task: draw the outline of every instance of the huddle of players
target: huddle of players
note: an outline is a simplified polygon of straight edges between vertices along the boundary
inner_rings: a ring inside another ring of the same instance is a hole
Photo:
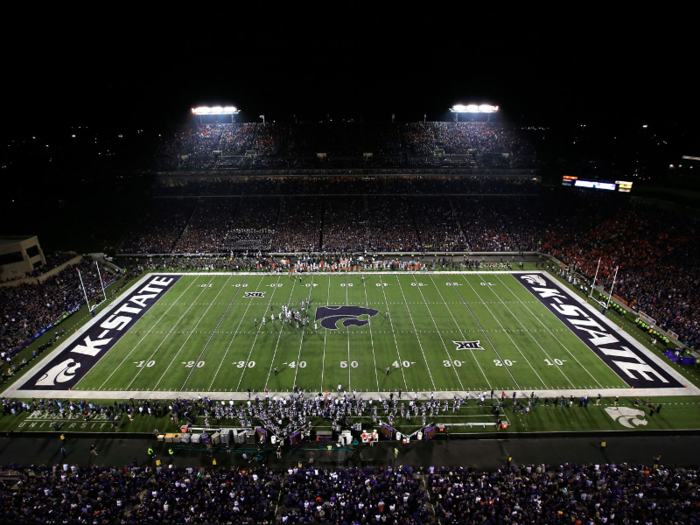
[[[307,324],[310,324],[310,320],[308,314],[309,298],[302,300],[300,310],[296,310],[285,305],[282,305],[281,310],[277,316],[278,321],[291,324],[293,320],[296,324],[296,328],[299,329],[300,323],[305,328]],[[274,323],[276,317],[274,313],[274,306],[270,304],[270,323]],[[262,326],[266,325],[267,320],[266,316],[262,316]],[[258,322],[257,317],[254,320],[254,325],[257,327]],[[314,323],[314,331],[318,330],[317,323]]]

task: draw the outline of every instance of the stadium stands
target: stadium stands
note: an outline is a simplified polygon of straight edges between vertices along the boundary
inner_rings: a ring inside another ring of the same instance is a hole
[[[88,297],[92,304],[103,299],[102,289],[95,265],[90,261],[83,261],[75,266],[69,266],[58,274],[48,278],[39,284],[23,284],[19,286],[0,287],[0,317],[2,324],[0,331],[0,349],[6,362],[11,363],[7,370],[3,369],[3,373],[13,373],[16,367],[11,361],[12,356],[29,341],[33,340],[37,334],[54,325],[84,302],[84,296],[76,268],[80,270]],[[117,277],[109,272],[103,272],[105,288],[113,283]]]
[[[476,122],[384,123],[281,124],[274,123],[216,124],[172,128],[170,134],[163,139],[156,155],[155,169],[159,171],[282,168],[332,168],[357,167],[357,159],[364,159],[371,167],[440,167],[444,162],[434,156],[437,149],[447,155],[445,166],[485,169],[535,168],[536,164],[533,146],[518,133],[517,127],[509,124]],[[316,157],[318,153],[325,153],[325,158]],[[366,153],[371,153],[372,157],[362,157]]]
[[[405,524],[460,523],[695,523],[699,518],[700,497],[697,484],[698,470],[661,465],[582,465],[568,464],[552,467],[544,465],[509,466],[493,472],[459,467],[428,468],[420,471],[405,467],[379,469],[353,468],[334,470],[312,466],[295,467],[282,472],[267,468],[185,468],[124,466],[120,467],[78,467],[67,464],[54,466],[2,465],[0,495],[5,519],[14,523],[54,522],[59,523],[231,523],[401,523]]]

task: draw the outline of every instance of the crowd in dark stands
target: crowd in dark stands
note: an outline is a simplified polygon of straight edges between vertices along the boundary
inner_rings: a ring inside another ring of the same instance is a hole
[[[156,155],[156,171],[186,170],[312,168],[328,168],[339,169],[357,167],[359,160],[372,168],[389,167],[459,166],[465,168],[484,168],[503,169],[535,167],[535,153],[532,146],[515,125],[503,123],[471,122],[359,123],[339,122],[294,124],[270,122],[214,124],[175,127],[162,141]]]
[[[121,467],[79,467],[71,464],[27,466],[12,464],[0,466],[0,502],[5,520],[14,523],[290,523],[403,524],[550,523],[580,525],[624,523],[685,524],[700,521],[700,488],[697,469],[684,469],[662,464],[542,465],[507,466],[493,472],[461,467],[405,467],[328,469],[312,465],[296,466],[285,471],[262,468],[175,468],[167,466],[138,466],[137,462]]]
[[[418,177],[352,178],[283,178],[244,181],[235,179],[181,179],[171,186],[168,176],[159,178],[163,193],[204,195],[221,191],[232,196],[213,199],[176,198],[158,199],[122,247],[122,252],[147,253],[217,253],[270,251],[293,252],[416,252],[433,251],[506,252],[539,251],[553,255],[591,281],[601,258],[598,284],[610,288],[615,267],[620,266],[615,292],[633,308],[652,316],[661,327],[673,331],[692,345],[700,342],[697,285],[700,231],[697,221],[632,204],[623,194],[596,194],[582,190],[538,188],[537,182],[522,178],[465,177],[425,178]]]
[[[531,177],[515,176],[511,177],[495,176],[453,176],[431,177],[427,176],[389,177],[334,176],[321,177],[317,176],[288,177],[278,173],[269,177],[249,179],[244,177],[200,176],[184,174],[162,175],[156,179],[153,190],[156,197],[215,197],[287,195],[291,196],[314,195],[343,195],[347,194],[378,195],[392,194],[397,195],[441,195],[445,194],[460,195],[490,194],[507,195],[538,195],[540,188],[539,182]]]
[[[18,286],[0,287],[0,350],[10,358],[15,351],[36,334],[60,321],[78,305],[84,303],[84,293],[77,270],[79,269],[91,304],[103,300],[102,286],[94,262],[85,260],[77,265],[67,267],[56,275],[49,277],[37,284],[22,284]],[[103,269],[102,277],[105,288],[118,279],[116,275]]]

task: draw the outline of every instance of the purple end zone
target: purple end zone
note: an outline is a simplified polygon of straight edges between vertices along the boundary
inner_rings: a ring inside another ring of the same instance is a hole
[[[74,341],[64,349],[19,388],[21,390],[66,390],[75,386],[85,375],[154,304],[179,280],[180,276],[160,276],[156,275],[148,279],[144,284],[135,288],[125,300],[107,316],[92,325]]]
[[[628,385],[637,388],[683,388],[681,384],[644,353],[624,339],[619,338],[606,324],[599,322],[573,298],[540,274],[515,274],[516,279],[554,314],[618,375]]]

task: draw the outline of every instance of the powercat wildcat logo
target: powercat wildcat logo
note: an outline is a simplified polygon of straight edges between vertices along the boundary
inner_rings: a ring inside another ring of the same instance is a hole
[[[369,318],[376,316],[380,311],[363,307],[349,306],[323,306],[316,309],[315,321],[321,321],[321,326],[327,329],[336,330],[338,329],[337,323],[343,319],[342,325],[346,327],[353,326],[363,326],[369,324]]]
[[[636,428],[634,426],[647,425],[648,421],[644,419],[645,415],[646,415],[644,411],[626,407],[621,407],[617,408],[613,407],[607,407],[605,410],[612,419],[617,421],[624,426],[628,428]],[[643,419],[639,419],[640,416]]]
[[[53,367],[40,378],[35,384],[39,386],[54,386],[58,383],[64,383],[73,379],[77,369],[81,367],[80,363],[74,361],[71,357],[63,362]]]
[[[22,385],[18,390],[62,390],[73,388],[85,375],[119,340],[178,280],[180,276],[153,276],[147,280],[145,284],[135,288],[123,301],[96,322],[92,322],[84,333],[68,345],[47,364],[39,369],[38,373]]]
[[[536,297],[614,371],[630,386],[637,388],[678,388],[682,386],[669,372],[633,343],[610,328],[597,314],[553,283],[538,274],[515,274],[516,279]]]
[[[541,286],[547,286],[547,283],[543,277],[539,275],[524,275],[523,278],[525,280],[531,284]]]

